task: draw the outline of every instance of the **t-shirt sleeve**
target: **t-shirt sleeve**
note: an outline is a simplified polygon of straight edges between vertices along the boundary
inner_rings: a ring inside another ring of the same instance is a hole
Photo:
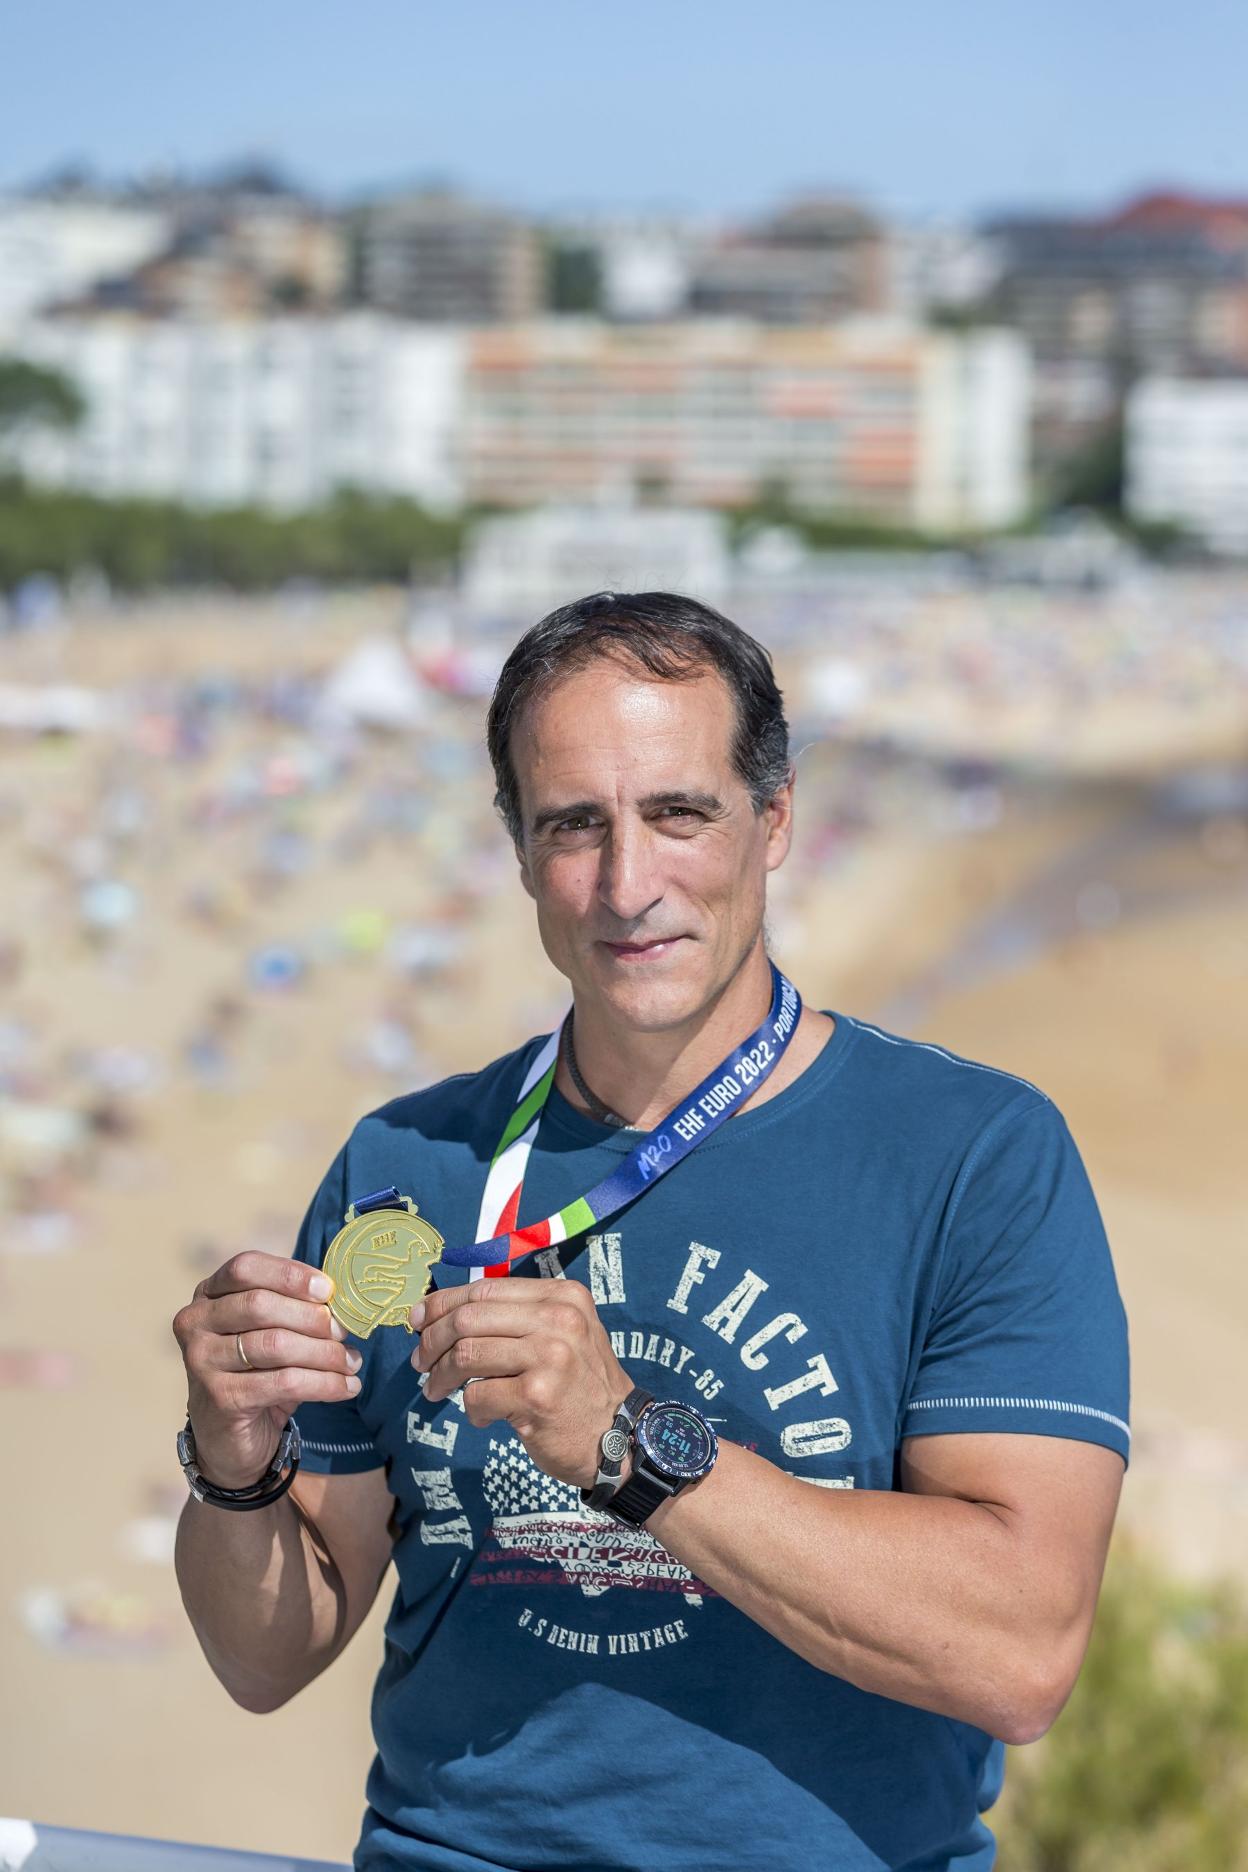
[[[362,1394],[333,1403],[306,1402],[299,1405],[294,1413],[301,1437],[301,1463],[309,1472],[320,1474],[356,1473],[383,1467],[385,1461],[358,1409]],[[316,1267],[322,1267],[326,1250],[341,1227],[350,1198],[346,1195],[346,1151],[345,1146],[328,1170],[307,1211],[299,1231],[292,1258]]]
[[[1009,1106],[985,1131],[967,1158],[952,1196],[934,1302],[903,1412],[900,1435],[982,1432],[1040,1434],[1097,1442],[1129,1460],[1129,1365],[1127,1325],[1102,1221],[1080,1154],[1060,1113],[1050,1102],[1029,1096],[1027,1104]]]

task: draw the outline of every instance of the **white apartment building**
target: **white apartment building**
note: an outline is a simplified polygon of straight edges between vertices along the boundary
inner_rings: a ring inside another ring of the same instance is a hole
[[[796,506],[937,531],[1004,526],[1024,513],[1028,498],[1029,359],[1022,341],[1004,331],[935,332],[875,319],[796,329],[720,318],[624,328],[588,319],[560,319],[469,334],[463,468],[468,498],[507,505],[627,498],[633,492],[680,506],[734,507],[779,490]]]
[[[980,329],[958,334],[926,332],[918,352],[917,449],[914,495],[915,525],[936,532],[1007,527],[1024,516],[1029,503],[1029,449],[1032,391],[1030,359],[1025,343],[1010,331]]]
[[[727,517],[702,510],[549,504],[535,511],[492,516],[475,526],[463,571],[461,593],[470,612],[481,617],[504,619],[538,616],[574,595],[601,590],[665,590],[689,592],[714,605],[726,601],[733,572]]]
[[[1154,377],[1141,380],[1128,396],[1125,419],[1125,506],[1134,520],[1176,522],[1191,531],[1213,550],[1232,555],[1248,554],[1248,379],[1188,380]]]
[[[875,319],[793,329],[720,319],[622,327],[588,319],[550,319],[520,326],[451,328],[360,311],[337,316],[224,321],[164,320],[112,312],[32,318],[19,326],[9,348],[68,375],[83,391],[88,415],[76,432],[26,434],[14,448],[31,479],[111,495],[157,496],[205,506],[254,503],[288,511],[316,503],[342,484],[409,496],[438,509],[470,500],[507,506],[625,501],[640,493],[653,506],[732,508],[780,491],[794,506],[938,532],[1005,526],[1026,510],[1029,367],[1022,341],[1003,331],[945,333]]]
[[[55,301],[73,297],[107,277],[125,274],[163,250],[172,233],[172,217],[157,209],[83,200],[64,201],[18,197],[0,197],[0,346],[14,323]]]
[[[26,437],[20,445],[19,464],[32,479],[98,493],[168,498],[200,506],[252,504],[290,511],[315,504],[343,485],[410,497],[435,508],[453,508],[462,498],[456,457],[462,417],[464,338],[457,330],[404,323],[366,312],[334,317],[208,323],[147,320],[112,314],[27,320],[9,347],[31,361],[58,369],[80,386],[88,414],[77,432]]]

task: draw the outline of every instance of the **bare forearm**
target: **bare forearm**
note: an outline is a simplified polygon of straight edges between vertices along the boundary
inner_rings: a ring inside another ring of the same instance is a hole
[[[1043,1656],[1046,1624],[1008,1523],[982,1504],[937,1496],[882,1492],[826,1491],[797,1480],[735,1444],[722,1443],[719,1464],[705,1483],[659,1509],[648,1524],[658,1540],[694,1573],[803,1658],[859,1688],[966,1721],[1013,1741],[1042,1726],[1043,1685],[1032,1681],[1027,1659]]]
[[[177,1529],[175,1565],[184,1604],[209,1665],[236,1702],[256,1712],[273,1710],[300,1690],[331,1662],[339,1646],[346,1615],[342,1585],[336,1569],[293,1500],[293,1490],[268,1509],[234,1513],[188,1498]]]

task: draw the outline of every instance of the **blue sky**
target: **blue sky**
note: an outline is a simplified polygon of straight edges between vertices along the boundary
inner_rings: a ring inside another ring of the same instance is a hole
[[[750,211],[790,191],[831,185],[863,192],[886,208],[917,214],[958,214],[1008,204],[1098,205],[1140,185],[1168,182],[1248,196],[1248,4],[1195,0],[1183,8],[1104,0],[989,5],[953,0],[848,6],[833,0],[719,0],[713,5],[637,0],[613,7],[561,0],[472,4],[470,0],[216,0],[209,6],[109,0],[9,0],[0,17],[0,189],[77,156],[114,175],[160,164],[200,167],[237,154],[267,154],[331,195],[437,175],[528,209],[674,209],[703,215]]]

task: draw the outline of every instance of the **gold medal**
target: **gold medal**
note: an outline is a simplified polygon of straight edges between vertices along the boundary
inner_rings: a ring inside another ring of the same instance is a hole
[[[410,1334],[409,1309],[428,1293],[432,1269],[441,1258],[445,1239],[419,1215],[412,1199],[398,1196],[393,1206],[373,1208],[358,1216],[354,1203],[347,1211],[344,1225],[326,1250],[322,1271],[334,1281],[334,1293],[328,1304],[332,1315],[353,1335],[366,1339],[377,1326],[403,1325]]]

